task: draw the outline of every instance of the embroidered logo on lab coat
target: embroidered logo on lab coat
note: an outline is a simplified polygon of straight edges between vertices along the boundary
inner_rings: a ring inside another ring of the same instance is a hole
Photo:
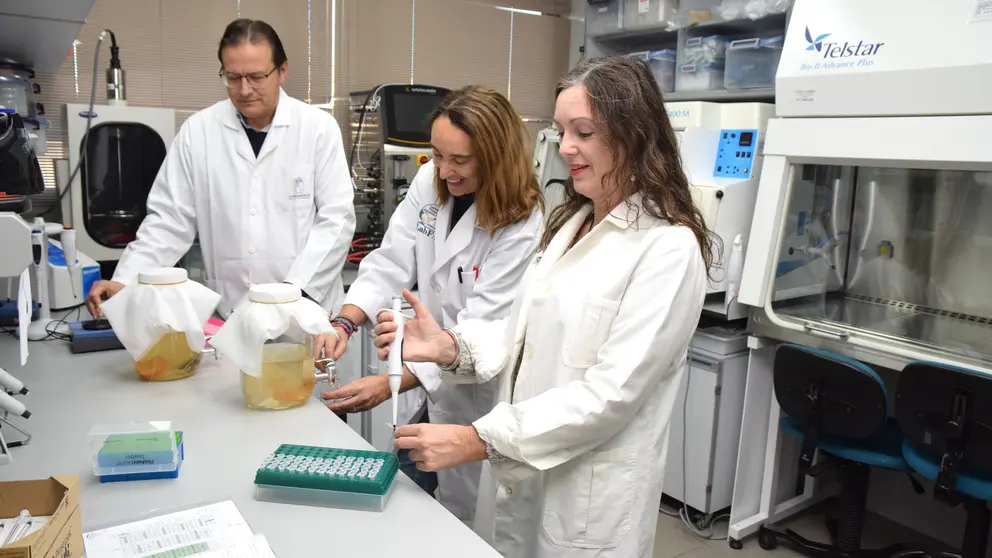
[[[294,192],[290,195],[290,199],[293,200],[310,199],[310,194],[306,190],[304,180],[302,177],[296,177],[294,180]]]
[[[417,231],[432,239],[435,235],[435,226],[439,209],[438,205],[434,204],[428,204],[421,208],[417,225]]]

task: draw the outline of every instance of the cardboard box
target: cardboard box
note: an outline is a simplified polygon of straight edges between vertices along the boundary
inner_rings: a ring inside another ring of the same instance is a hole
[[[44,528],[10,545],[0,548],[0,558],[81,558],[84,550],[83,544],[81,514],[79,507],[79,477],[74,475],[50,477],[43,480],[0,482],[0,517],[15,517],[25,508],[34,516],[50,516],[49,522]]]

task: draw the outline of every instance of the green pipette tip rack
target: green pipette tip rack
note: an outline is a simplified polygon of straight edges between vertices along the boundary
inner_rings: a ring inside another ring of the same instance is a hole
[[[398,461],[396,455],[390,453],[284,444],[262,462],[255,475],[256,499],[264,501],[379,511],[383,508],[398,469]]]

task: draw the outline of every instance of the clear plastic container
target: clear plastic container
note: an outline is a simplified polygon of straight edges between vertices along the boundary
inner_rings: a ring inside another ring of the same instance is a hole
[[[723,88],[725,65],[721,62],[714,62],[712,63],[680,66],[676,79],[676,91],[681,92],[718,90]]]
[[[677,54],[675,50],[668,49],[662,50],[652,51],[648,53],[648,60],[649,64],[662,92],[672,92],[675,88],[675,74]]]
[[[22,116],[28,116],[28,108],[27,95],[31,87],[30,83],[24,80],[10,76],[0,75],[0,107],[12,109]]]
[[[679,27],[688,27],[692,25],[719,18],[722,0],[681,0],[675,16],[676,22]]]
[[[286,335],[270,341],[263,345],[261,373],[258,377],[241,372],[241,385],[245,403],[250,409],[269,410],[279,410],[297,407],[304,404],[313,393],[316,384],[315,367],[313,352],[313,336],[306,335],[302,337]]]
[[[47,153],[47,131],[51,125],[50,121],[36,117],[28,117],[24,119],[25,127],[34,142],[35,153],[40,156]]]
[[[730,89],[737,89],[766,87],[774,85],[777,68],[782,52],[784,40],[783,36],[766,38],[756,38],[732,41],[727,49],[725,67],[725,88]]]
[[[684,47],[680,53],[680,58],[679,63],[682,65],[696,65],[717,62],[722,62],[725,58],[728,41],[725,37],[718,35],[698,37],[687,39]]]
[[[664,28],[674,20],[675,12],[678,6],[678,0],[625,0],[623,11],[623,29]]]
[[[93,473],[104,482],[115,480],[136,480],[156,478],[173,478],[177,476],[182,459],[182,432],[174,430],[170,421],[154,421],[93,425],[87,435]]]
[[[586,17],[586,33],[590,36],[594,36],[617,32],[622,29],[623,21],[623,6],[620,0],[596,0],[587,4]]]

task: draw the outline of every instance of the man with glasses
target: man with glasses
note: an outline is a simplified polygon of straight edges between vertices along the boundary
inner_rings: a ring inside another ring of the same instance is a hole
[[[305,295],[336,314],[344,296],[341,274],[355,228],[352,182],[345,158],[339,126],[330,114],[288,96],[282,89],[289,65],[281,41],[271,26],[259,20],[238,19],[228,26],[219,44],[220,78],[229,98],[193,115],[182,125],[157,176],[147,200],[147,214],[133,242],[125,249],[111,281],[96,282],[86,300],[93,317],[100,317],[100,303],[134,280],[141,270],[175,265],[199,235],[208,285],[222,296],[218,311],[225,318],[246,295],[250,284],[286,282],[300,286]]]

